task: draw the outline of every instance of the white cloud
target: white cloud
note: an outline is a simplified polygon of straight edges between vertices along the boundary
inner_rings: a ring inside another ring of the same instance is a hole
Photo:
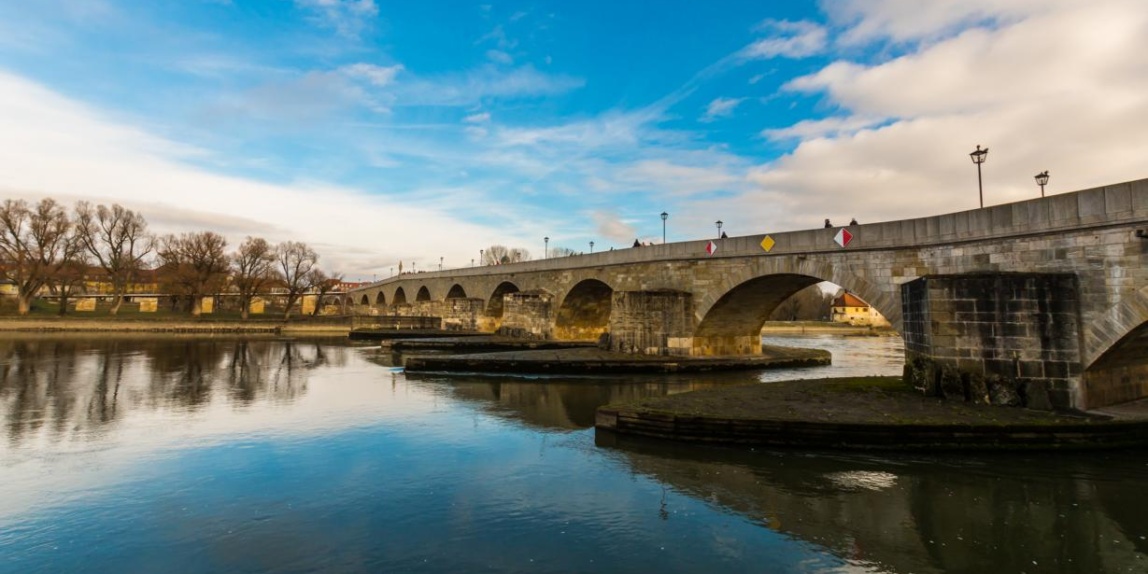
[[[1033,15],[1051,13],[1080,3],[1073,0],[1011,0],[1004,2],[997,0],[931,0],[925,3],[914,0],[822,0],[823,7],[834,25],[845,29],[837,41],[848,46],[883,40],[901,43],[922,41],[931,42],[954,34],[971,26],[999,27],[1017,22]]]
[[[469,115],[464,118],[464,122],[469,123],[484,123],[489,122],[491,118],[491,114],[488,112],[482,112]]]
[[[357,63],[341,67],[339,70],[343,73],[353,78],[362,79],[377,87],[384,87],[393,83],[398,73],[404,70],[404,67],[400,64],[389,66],[381,66],[365,63]]]
[[[491,49],[486,52],[487,59],[496,63],[509,65],[513,63],[513,59],[507,52],[499,50]]]
[[[827,106],[837,107],[832,117],[762,132],[772,139],[800,138],[794,151],[749,173],[753,192],[706,201],[706,206],[755,221],[761,230],[817,227],[826,216],[841,222],[855,216],[864,223],[977,208],[976,169],[967,156],[978,143],[992,150],[984,169],[985,203],[990,205],[1037,197],[1033,175],[1048,168],[1052,176],[1051,193],[1146,177],[1143,158],[1148,156],[1148,14],[1136,0],[1100,0],[1088,3],[1017,3],[1030,9],[1030,13],[994,11],[994,26],[971,25],[969,11],[957,11],[946,21],[929,22],[916,37],[950,31],[888,61],[869,64],[837,61],[808,76],[791,81],[787,88],[825,97]],[[877,13],[878,22],[858,21],[857,28],[895,35],[894,40],[915,37],[886,21],[892,10]]]
[[[806,21],[790,21],[766,20],[757,28],[768,33],[767,37],[759,39],[742,49],[740,56],[745,59],[767,59],[779,57],[792,58],[802,58],[821,53],[826,49],[828,35],[825,28],[815,23]]]
[[[596,211],[590,214],[596,225],[596,231],[597,235],[606,239],[621,243],[628,246],[629,243],[639,236],[634,227],[622,221],[615,213],[607,211]]]
[[[204,157],[204,152],[126,126],[33,83],[5,73],[0,73],[0,172],[5,174],[0,196],[36,199],[47,195],[68,203],[80,198],[95,202],[117,202],[142,212],[157,232],[176,232],[191,229],[213,229],[224,233],[233,246],[247,234],[259,234],[271,241],[293,239],[324,246],[322,263],[326,269],[353,274],[382,272],[396,261],[440,255],[453,262],[469,261],[471,246],[513,242],[505,230],[484,227],[454,218],[438,207],[446,204],[396,200],[318,181],[271,184],[210,172],[190,165],[187,159]]]
[[[713,100],[708,104],[705,112],[698,120],[704,122],[711,122],[719,118],[730,117],[736,108],[745,98],[728,98],[720,97]]]
[[[682,196],[731,190],[743,187],[741,177],[733,174],[725,166],[708,162],[701,165],[683,165],[663,160],[642,160],[618,169],[613,180],[629,187],[641,187],[656,191],[661,194]]]
[[[310,11],[321,25],[335,30],[339,35],[351,38],[356,38],[370,27],[371,21],[379,12],[374,0],[295,0],[295,6]]]
[[[394,92],[401,102],[410,105],[437,105],[470,106],[489,98],[502,99],[525,98],[558,95],[580,87],[584,84],[583,80],[568,76],[543,73],[528,65],[512,69],[499,68],[489,65],[464,72],[409,79],[395,86]]]

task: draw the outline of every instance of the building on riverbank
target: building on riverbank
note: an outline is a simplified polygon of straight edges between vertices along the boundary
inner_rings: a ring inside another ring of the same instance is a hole
[[[831,306],[830,321],[857,326],[889,327],[890,323],[884,316],[866,302],[853,294],[846,292],[834,299]]]

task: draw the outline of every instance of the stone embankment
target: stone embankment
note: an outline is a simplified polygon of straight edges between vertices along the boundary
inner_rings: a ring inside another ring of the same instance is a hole
[[[0,320],[0,332],[77,333],[165,333],[188,334],[253,334],[337,336],[349,334],[349,325],[314,323],[293,323],[258,321],[247,322],[239,321],[147,320],[115,319],[95,320],[73,319]]]
[[[618,353],[587,346],[580,348],[570,348],[550,350],[534,350],[441,356],[411,356],[404,360],[406,370],[414,372],[520,373],[539,374],[610,374],[633,373],[674,373],[816,366],[828,365],[831,361],[831,353],[821,350],[763,346],[763,354],[756,356],[713,357],[680,357]]]
[[[1119,412],[1061,413],[1014,408],[952,403],[920,394],[897,378],[866,378],[772,383],[703,390],[602,407],[597,412],[596,427],[599,431],[686,441],[786,447],[917,450],[1053,450],[1139,447],[1148,445],[1148,403],[1128,406]]]

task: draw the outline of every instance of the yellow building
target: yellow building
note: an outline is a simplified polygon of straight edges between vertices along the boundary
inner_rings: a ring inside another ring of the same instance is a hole
[[[875,309],[858,297],[849,293],[845,293],[832,301],[830,321],[859,326],[887,327],[891,324]]]

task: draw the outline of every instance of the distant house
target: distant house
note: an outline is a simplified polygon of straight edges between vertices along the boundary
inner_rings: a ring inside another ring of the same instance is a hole
[[[847,292],[832,301],[830,320],[835,322],[859,326],[886,327],[891,325],[887,319],[863,300]]]

